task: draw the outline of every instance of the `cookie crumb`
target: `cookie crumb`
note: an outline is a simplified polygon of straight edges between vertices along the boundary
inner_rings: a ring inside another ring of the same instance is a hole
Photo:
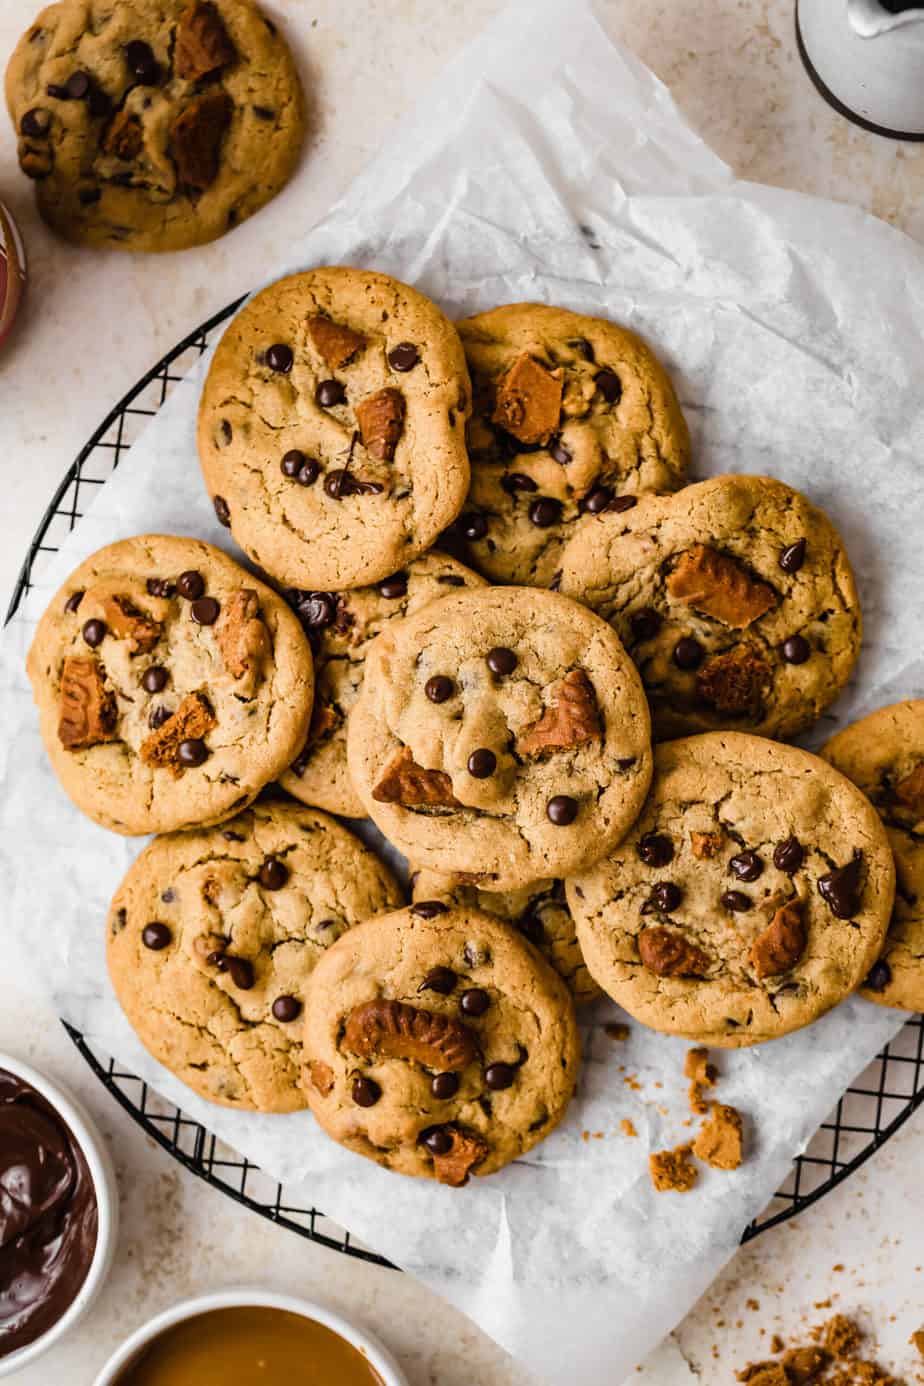
[[[746,1308],[753,1312],[759,1311],[760,1307],[760,1302],[753,1298],[746,1299]]]
[[[785,1342],[779,1334],[774,1334],[771,1339],[770,1346],[770,1350],[774,1355],[781,1353],[785,1347]]]
[[[671,1151],[669,1150],[651,1153],[649,1157],[650,1174],[653,1186],[657,1192],[674,1191],[684,1193],[692,1190],[697,1180],[697,1170],[690,1160],[691,1146],[682,1145]]]
[[[690,1080],[689,1095],[690,1109],[696,1115],[706,1115],[709,1105],[704,1096],[704,1091],[714,1087],[718,1076],[716,1067],[709,1061],[708,1049],[702,1048],[694,1048],[687,1051],[684,1066],[684,1075]]]
[[[638,1134],[633,1122],[629,1119],[623,1118],[620,1123],[620,1131],[625,1136],[635,1138]]]
[[[693,1144],[693,1152],[696,1157],[716,1169],[730,1171],[738,1168],[742,1161],[743,1136],[741,1115],[734,1107],[714,1103]]]
[[[856,1356],[862,1336],[858,1326],[843,1314],[837,1314],[825,1325],[823,1341],[827,1349],[837,1358],[848,1358]]]
[[[750,1363],[736,1373],[736,1380],[752,1386],[906,1386],[901,1380],[873,1361],[860,1358],[858,1354],[863,1335],[857,1324],[843,1315],[835,1315],[831,1320],[810,1330],[811,1344],[798,1343],[788,1348],[780,1335],[774,1334],[770,1344],[771,1353],[782,1354],[782,1360]],[[912,1335],[912,1343],[920,1335]],[[924,1329],[920,1334],[924,1344]]]

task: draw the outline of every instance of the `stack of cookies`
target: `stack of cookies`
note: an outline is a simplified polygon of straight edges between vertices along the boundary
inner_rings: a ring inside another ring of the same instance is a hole
[[[820,759],[785,743],[817,720],[847,683],[859,652],[862,618],[843,540],[823,512],[779,480],[741,475],[685,485],[691,445],[667,373],[640,339],[615,324],[536,304],[507,305],[454,325],[422,294],[379,273],[339,267],[294,274],[251,299],[219,343],[201,398],[197,446],[212,504],[260,578],[206,543],[151,535],[111,545],[76,570],[43,616],[29,660],[46,746],[64,787],[83,811],[118,833],[156,833],[115,894],[106,928],[112,985],[148,1050],[205,1098],[247,1110],[312,1113],[335,1141],[392,1169],[458,1186],[522,1156],[563,1118],[580,1063],[576,1007],[606,993],[647,1026],[708,1045],[750,1046],[810,1024],[854,990],[890,1005],[924,1005],[924,856],[924,702],[888,709],[837,736]],[[379,858],[333,816],[370,819],[409,863],[412,904]]]

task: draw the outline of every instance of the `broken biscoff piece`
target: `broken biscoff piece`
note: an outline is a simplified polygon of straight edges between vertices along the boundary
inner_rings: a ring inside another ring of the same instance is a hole
[[[492,421],[526,445],[547,444],[559,426],[563,387],[563,370],[550,371],[528,354],[524,352],[497,382],[495,404]]]
[[[404,806],[462,807],[453,794],[451,777],[443,771],[426,769],[415,762],[410,748],[405,746],[400,749],[386,766],[379,781],[372,790],[372,797],[378,802],[400,804]]]
[[[690,1110],[697,1115],[706,1115],[710,1106],[703,1096],[703,1091],[714,1087],[718,1076],[716,1067],[709,1061],[708,1051],[704,1048],[689,1049],[685,1058],[684,1074],[690,1081],[689,1094]]]
[[[365,345],[366,337],[343,324],[338,323],[325,316],[319,314],[308,317],[307,328],[311,341],[327,366],[333,369],[338,369],[347,363]]]
[[[657,1192],[674,1191],[684,1193],[693,1189],[697,1180],[697,1170],[690,1160],[691,1146],[686,1144],[673,1149],[650,1153],[649,1164],[651,1180]]]
[[[198,81],[232,62],[237,55],[224,23],[215,5],[208,0],[192,0],[177,21],[174,37],[174,66],[177,76],[188,81]]]
[[[671,597],[733,628],[744,629],[778,604],[777,594],[770,585],[751,576],[735,559],[708,546],[697,544],[684,552],[665,582]]]
[[[779,906],[773,916],[771,922],[755,941],[750,951],[750,959],[758,978],[777,975],[792,969],[803,956],[807,942],[807,934],[802,915],[802,902],[795,898]]]
[[[362,443],[368,453],[380,461],[392,461],[403,429],[405,416],[405,401],[400,391],[393,387],[386,387],[360,401],[355,407],[356,418]]]
[[[593,685],[583,669],[573,669],[551,691],[551,703],[536,722],[526,728],[517,741],[517,750],[522,756],[535,757],[545,752],[570,748],[600,737],[601,729]]]
[[[437,1073],[460,1072],[478,1055],[478,1045],[472,1032],[461,1022],[451,1017],[400,1002],[381,998],[355,1006],[346,1020],[343,1042],[345,1048],[362,1058],[401,1058],[414,1060]]]
[[[703,976],[708,967],[709,961],[704,951],[677,930],[659,925],[644,928],[638,936],[638,950],[642,963],[651,971],[660,976],[680,977]]]
[[[76,751],[116,739],[117,705],[114,695],[105,688],[105,671],[100,661],[94,657],[67,656],[63,662],[60,689],[58,736],[62,746],[67,750]]]
[[[692,1147],[693,1153],[697,1158],[714,1168],[722,1170],[733,1170],[738,1168],[742,1162],[743,1128],[741,1114],[733,1107],[717,1103],[713,1103],[708,1117],[701,1127]]]
[[[722,714],[759,716],[764,696],[772,683],[772,669],[753,644],[744,642],[727,651],[708,658],[697,673],[696,686],[698,695]]]

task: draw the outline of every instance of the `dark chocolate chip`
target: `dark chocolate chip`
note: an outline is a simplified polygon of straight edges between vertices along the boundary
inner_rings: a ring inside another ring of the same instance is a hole
[[[517,666],[518,658],[514,651],[506,647],[493,647],[486,656],[486,662],[490,671],[496,675],[502,677],[511,674]]]
[[[659,868],[669,864],[674,856],[674,848],[671,839],[665,835],[651,833],[642,837],[637,844],[637,853],[642,862],[650,867]]]
[[[378,584],[379,593],[384,598],[391,600],[399,599],[407,595],[407,575],[403,573],[397,573]]]
[[[149,716],[148,723],[149,727],[153,730],[159,729],[172,715],[171,711],[166,707],[161,705],[152,709]]]
[[[162,666],[155,665],[148,668],[144,673],[141,680],[141,685],[145,692],[152,694],[162,691],[168,681],[168,671]]]
[[[648,913],[654,910],[665,912],[670,912],[678,907],[683,897],[683,890],[673,882],[660,882],[654,887],[648,900],[642,909],[642,913]]]
[[[146,589],[149,595],[163,599],[169,599],[174,595],[176,588],[174,584],[167,579],[153,578],[149,578],[146,583]]]
[[[233,431],[231,423],[226,419],[222,419],[220,423],[221,437],[224,444],[227,445],[232,441]]]
[[[205,582],[201,574],[194,570],[186,570],[177,577],[176,587],[179,594],[187,600],[194,601],[202,597],[205,591]]]
[[[560,521],[562,513],[562,505],[560,501],[549,497],[539,497],[531,502],[528,509],[528,518],[533,525],[539,528],[548,528]]]
[[[556,438],[552,442],[549,447],[550,456],[561,465],[567,465],[572,459],[572,454],[569,450],[563,443],[560,438]]]
[[[443,902],[434,900],[430,901],[423,901],[417,902],[411,906],[411,913],[421,918],[426,919],[434,918],[441,914],[448,912],[449,906]]]
[[[773,862],[777,869],[787,874],[792,875],[799,870],[803,863],[805,855],[803,847],[797,838],[793,836],[778,844],[774,851]]]
[[[520,492],[532,493],[538,491],[538,484],[530,477],[522,473],[514,472],[503,475],[500,485],[507,494],[514,495]]]
[[[631,616],[630,621],[633,636],[635,640],[640,642],[651,639],[657,634],[662,624],[662,616],[652,608],[641,608]]]
[[[362,481],[352,476],[347,469],[337,469],[327,474],[324,483],[324,491],[332,499],[339,500],[346,496],[358,494],[380,494],[384,488],[381,484],[374,482]]]
[[[618,513],[624,513],[636,507],[638,503],[637,497],[631,495],[617,496],[611,501],[607,508],[609,512]]]
[[[488,533],[488,522],[486,517],[482,512],[472,511],[461,516],[459,522],[459,531],[467,541],[477,541],[483,539]]]
[[[50,112],[42,108],[33,108],[26,112],[22,118],[20,128],[22,135],[33,138],[42,138],[49,130],[51,119]]]
[[[818,879],[818,890],[833,914],[838,918],[848,920],[858,911],[860,904],[860,893],[863,856],[861,851],[855,849],[851,861]]]
[[[375,1105],[381,1098],[381,1089],[375,1081],[366,1077],[358,1076],[353,1081],[351,1091],[353,1102],[360,1107],[369,1108]]]
[[[747,850],[732,857],[729,862],[729,869],[739,880],[749,883],[758,880],[764,869],[764,862],[757,853],[751,850]]]
[[[125,58],[128,69],[141,85],[151,86],[158,84],[160,77],[160,68],[152,50],[148,44],[141,40],[132,40],[125,46]]]
[[[193,602],[191,608],[192,619],[201,626],[212,626],[216,621],[220,613],[220,603],[212,596],[203,596]]]
[[[289,879],[289,870],[283,861],[270,855],[263,863],[259,872],[259,882],[267,890],[274,891],[282,888]]]
[[[478,748],[470,754],[467,764],[469,774],[476,779],[485,779],[491,777],[495,771],[497,766],[496,754],[487,748]]]
[[[182,741],[178,746],[177,755],[180,762],[184,767],[199,767],[208,757],[208,750],[202,738],[193,738]]]
[[[310,629],[323,629],[334,622],[337,612],[336,598],[328,592],[308,592],[290,589],[287,596],[303,624]]]
[[[721,903],[725,909],[731,912],[744,912],[752,908],[753,901],[742,892],[734,890],[725,891],[721,896]]]
[[[883,959],[879,959],[873,966],[864,984],[869,990],[880,993],[886,990],[892,980],[892,972],[888,963]]]
[[[490,1091],[501,1091],[512,1086],[516,1077],[516,1071],[514,1067],[504,1062],[496,1062],[489,1065],[485,1071],[485,1082]]]
[[[583,498],[580,507],[586,513],[596,515],[605,511],[613,499],[613,493],[610,488],[602,485],[593,489]]]
[[[226,954],[224,960],[226,966],[222,969],[228,972],[235,987],[240,990],[249,990],[255,985],[255,975],[252,963],[246,959]]]
[[[483,1015],[491,1005],[489,994],[481,988],[470,988],[462,993],[459,1004],[462,1012],[466,1015],[476,1017]]]
[[[91,88],[91,80],[85,72],[77,71],[70,75],[65,84],[65,89],[68,99],[77,100],[83,100],[89,95]]]
[[[218,520],[225,528],[230,528],[231,522],[230,511],[226,499],[219,495],[213,496],[213,507]]]
[[[320,470],[319,463],[314,459],[305,459],[303,464],[299,469],[297,473],[296,479],[299,484],[305,487],[313,485],[319,476]]]
[[[307,461],[306,455],[299,450],[293,449],[286,452],[281,460],[280,467],[283,474],[290,479],[296,478],[301,468]]]
[[[64,611],[71,613],[76,613],[82,601],[84,594],[84,590],[78,590],[71,594],[65,604]]]
[[[166,948],[172,940],[172,932],[165,923],[155,921],[147,924],[142,931],[142,941],[145,947],[153,951],[160,951]]]
[[[54,99],[63,100],[69,99],[66,86],[54,83],[49,83],[46,88],[47,94]]]
[[[567,795],[555,795],[548,801],[546,809],[547,816],[550,822],[557,826],[568,826],[574,822],[578,814],[578,803],[576,799]]]
[[[403,373],[411,370],[417,365],[420,358],[418,349],[413,343],[403,342],[398,344],[387,353],[387,360],[393,370]]]
[[[421,1133],[420,1140],[432,1156],[444,1156],[452,1150],[453,1140],[451,1133],[445,1128],[437,1126],[428,1128]]]
[[[429,990],[441,995],[449,995],[455,988],[457,981],[457,974],[451,969],[444,966],[436,966],[427,973],[420,986],[419,990]]]
[[[286,374],[290,372],[293,366],[294,358],[291,347],[284,343],[275,343],[266,350],[266,363],[274,372]]]
[[[162,892],[161,897],[162,902],[167,903],[172,903],[175,898],[175,891],[169,887]]]
[[[595,380],[598,389],[606,401],[611,404],[616,403],[622,398],[622,385],[619,376],[611,370],[605,369],[597,373]]]
[[[806,539],[803,538],[784,548],[781,552],[778,560],[780,569],[787,573],[793,574],[799,571],[803,565],[806,553]]]
[[[540,917],[533,913],[526,913],[519,921],[519,929],[534,945],[538,946],[545,942],[546,934],[544,925]]]
[[[272,1003],[272,1014],[274,1018],[282,1023],[290,1023],[297,1019],[302,1010],[302,1002],[292,995],[281,995]]]
[[[446,1072],[435,1075],[432,1079],[430,1085],[431,1094],[438,1100],[448,1100],[455,1096],[459,1088],[459,1076],[453,1072]]]
[[[673,652],[673,659],[678,668],[687,671],[695,670],[702,662],[704,654],[703,646],[694,637],[683,637],[677,643]]]
[[[452,679],[443,675],[437,675],[430,678],[425,685],[425,692],[428,699],[432,702],[438,704],[442,703],[449,699],[455,691],[455,685]]]
[[[801,665],[808,661],[811,655],[811,647],[808,641],[802,636],[797,634],[788,638],[781,647],[781,653],[785,662],[794,665]]]
[[[86,622],[83,627],[82,633],[84,641],[92,648],[96,648],[101,644],[107,633],[107,626],[101,619],[91,619]]]
[[[331,408],[344,403],[346,399],[345,389],[341,382],[334,379],[327,379],[318,383],[315,393],[316,402],[323,408]]]

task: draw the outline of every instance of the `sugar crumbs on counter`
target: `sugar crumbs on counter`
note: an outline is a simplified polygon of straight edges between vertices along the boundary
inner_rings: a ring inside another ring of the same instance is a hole
[[[875,1362],[861,1355],[863,1333],[855,1322],[839,1313],[824,1324],[813,1329],[809,1336],[814,1341],[789,1347],[776,1335],[771,1342],[771,1350],[777,1355],[775,1359],[751,1363],[736,1373],[736,1380],[751,1386],[906,1386],[903,1381]]]

